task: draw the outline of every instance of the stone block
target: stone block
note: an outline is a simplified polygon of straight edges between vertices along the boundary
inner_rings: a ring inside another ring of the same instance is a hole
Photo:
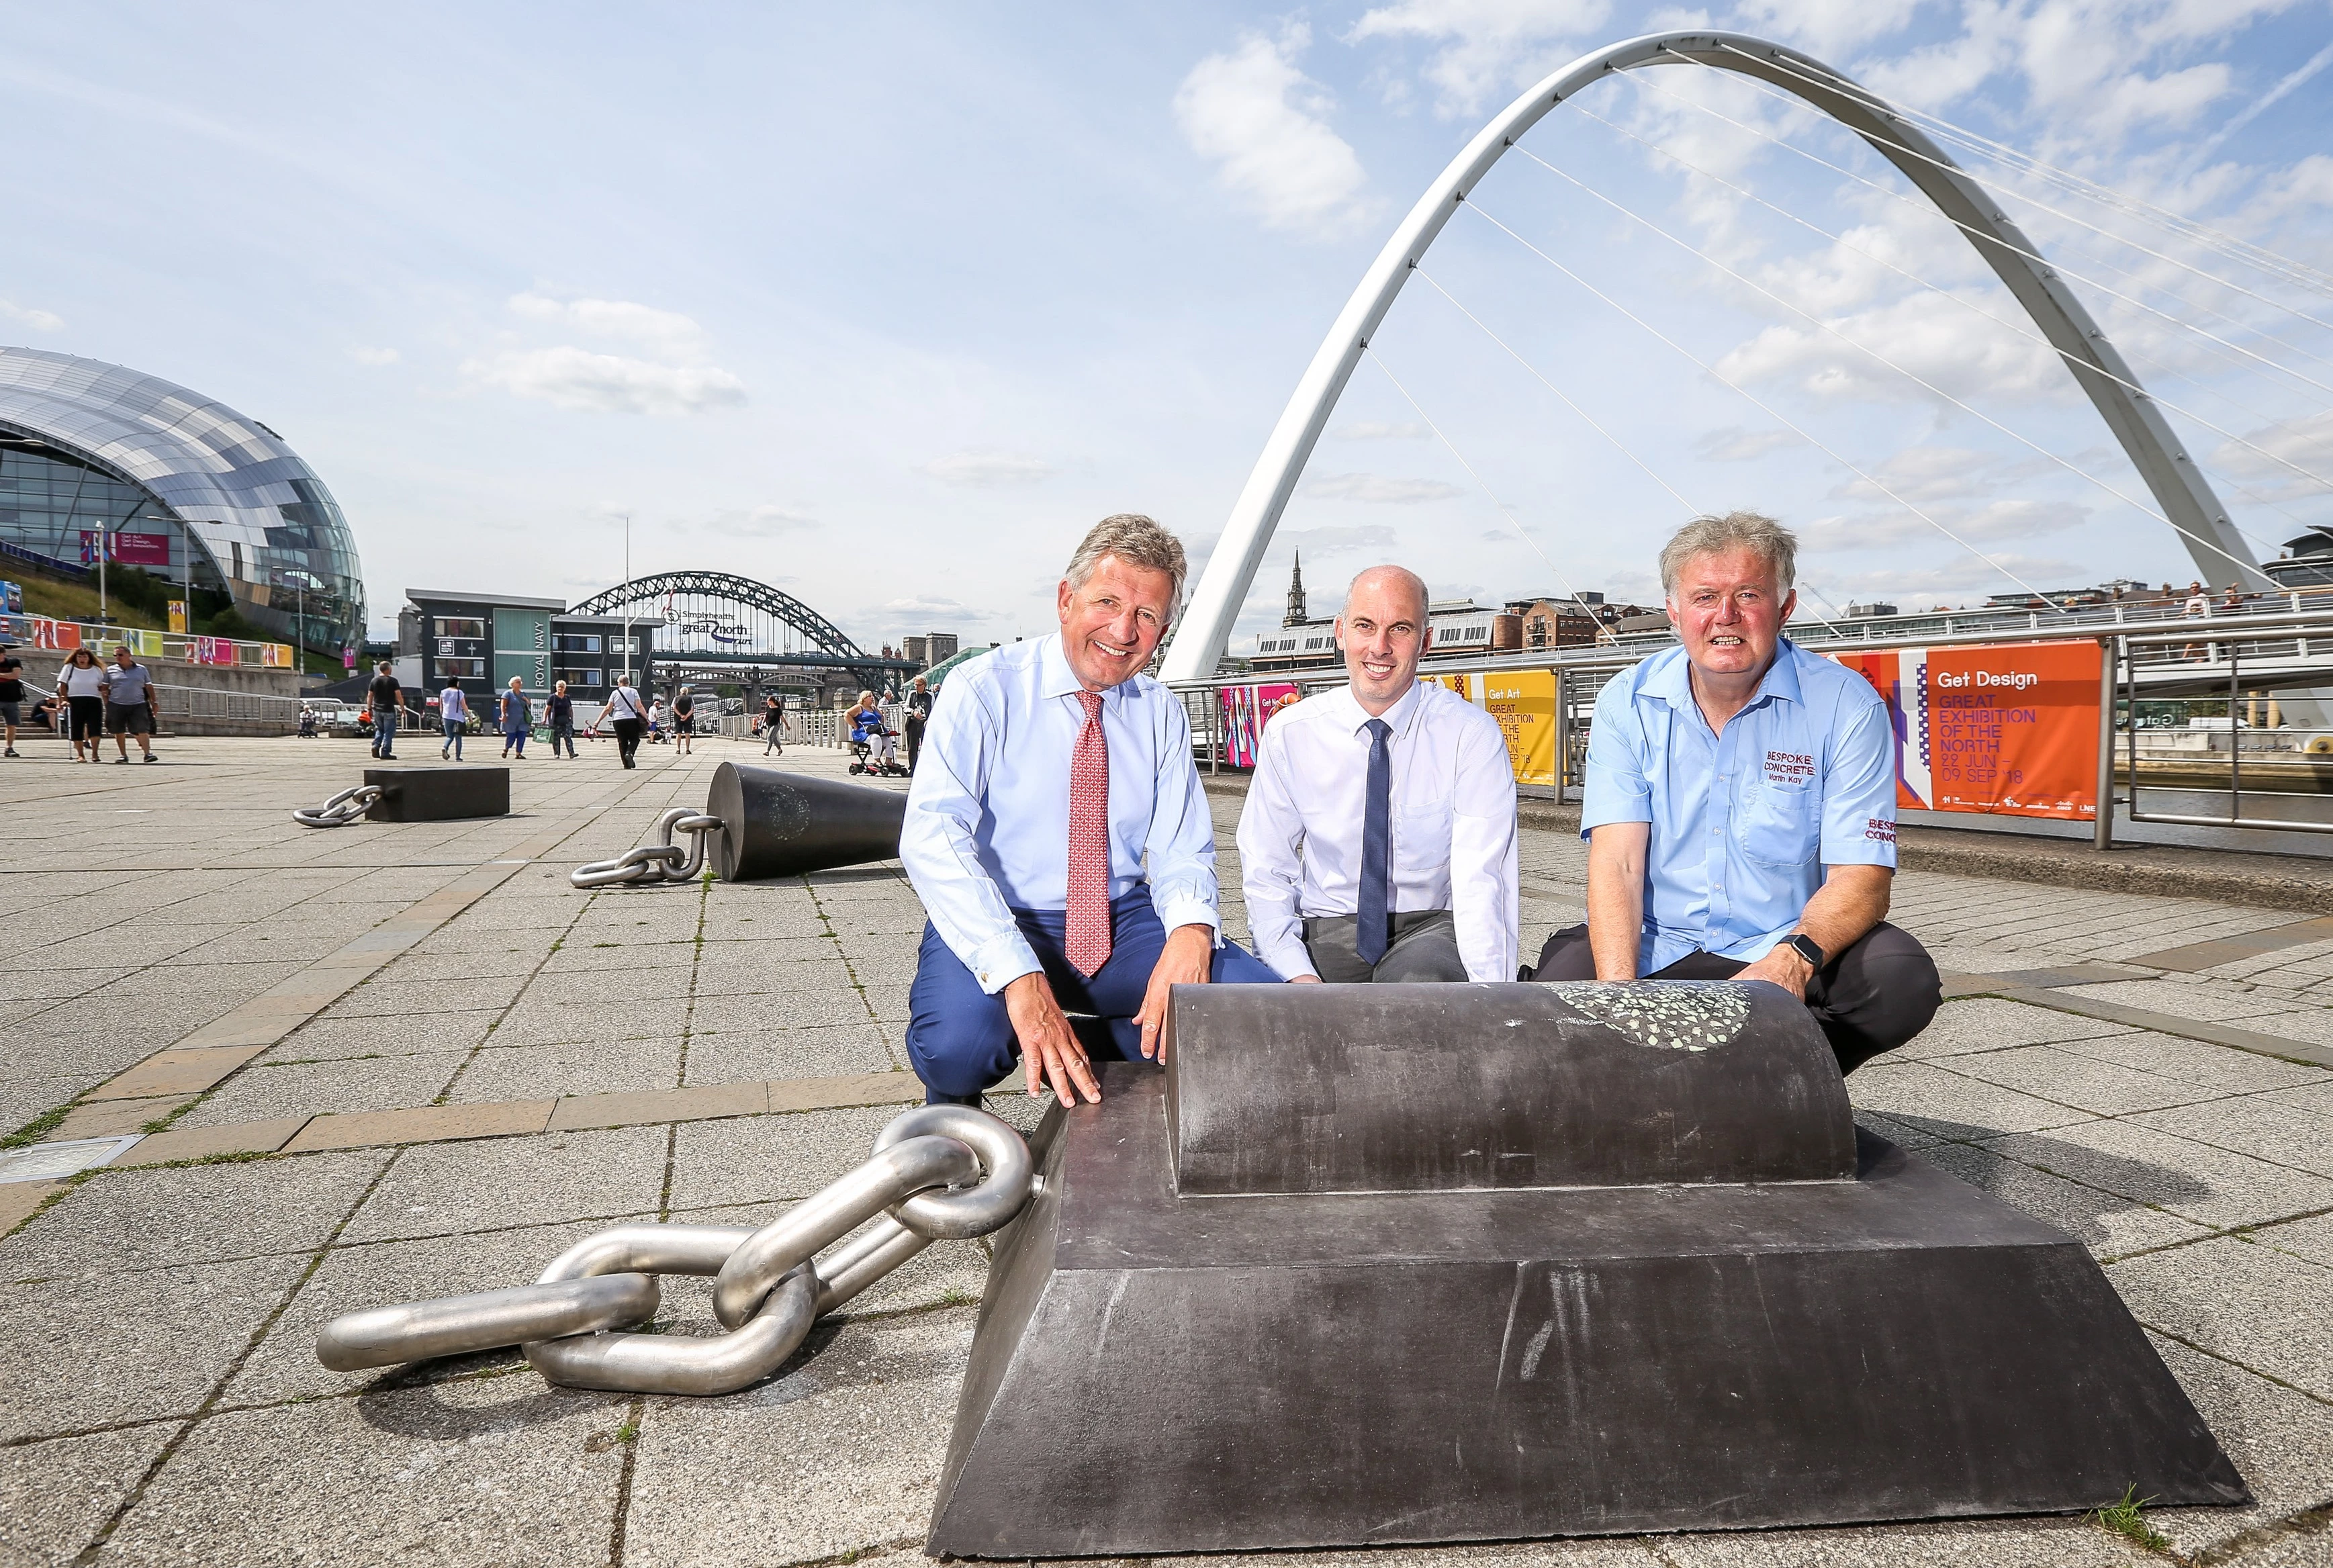
[[[547,1124],[554,1101],[543,1101],[473,1105],[421,1106],[398,1110],[315,1116],[285,1148],[285,1152],[297,1153],[364,1146],[498,1138],[540,1132]]]

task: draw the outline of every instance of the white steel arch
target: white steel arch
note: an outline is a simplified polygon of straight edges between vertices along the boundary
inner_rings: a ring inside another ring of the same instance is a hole
[[[1225,651],[1231,630],[1289,497],[1362,352],[1414,269],[1451,216],[1508,149],[1546,114],[1609,72],[1666,63],[1702,63],[1747,74],[1797,95],[1863,138],[1957,224],[2057,351],[2137,469],[2207,582],[2236,569],[2249,589],[2271,588],[2212,488],[2094,319],[1991,195],[1948,158],[1943,149],[1876,95],[1810,56],[1749,34],[1683,31],[1641,37],[1588,54],[1546,78],[1493,119],[1451,162],[1403,220],[1355,290],[1304,374],[1251,474],[1184,615],[1161,671],[1166,680],[1198,679],[1212,674]]]

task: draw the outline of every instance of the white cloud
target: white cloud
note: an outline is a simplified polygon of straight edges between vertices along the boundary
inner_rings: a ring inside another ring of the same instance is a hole
[[[402,358],[398,350],[389,347],[355,346],[348,350],[350,357],[360,364],[378,367],[397,363]]]
[[[1750,430],[1734,425],[1706,432],[1695,441],[1695,455],[1706,462],[1749,462],[1774,450],[1803,444],[1799,437],[1785,429]]]
[[[2036,589],[2051,589],[2088,584],[2097,574],[2079,563],[2002,553],[1982,558],[1968,553],[1935,565],[1883,569],[1851,574],[1826,581],[1826,592],[1851,592],[1858,601],[1873,595],[1907,599],[1926,595],[1974,591],[1979,597],[2017,590],[2020,580]]]
[[[659,359],[685,361],[701,358],[706,350],[706,336],[700,324],[686,315],[634,303],[588,298],[562,302],[535,293],[522,293],[509,300],[510,309],[523,319],[560,327],[586,336],[628,342]]]
[[[1429,479],[1380,476],[1368,473],[1323,474],[1307,478],[1302,486],[1302,494],[1311,498],[1350,501],[1369,504],[1410,505],[1454,498],[1465,494],[1461,486]]]
[[[1004,488],[1023,487],[1040,484],[1058,472],[1057,468],[1032,456],[992,450],[965,449],[924,463],[922,471],[946,485],[975,488]]]
[[[706,532],[737,537],[764,538],[792,532],[815,529],[820,526],[816,519],[802,514],[771,505],[763,505],[749,509],[723,511],[715,514],[705,526]]]
[[[1829,322],[1847,341],[1810,325],[1771,325],[1716,361],[1717,372],[1736,382],[1788,381],[1820,398],[1928,401],[1935,397],[1903,372],[1910,371],[1947,396],[1966,402],[2069,400],[2079,393],[2057,354],[2043,343],[1943,307],[1924,292]]]
[[[2333,412],[2321,411],[2251,430],[2244,438],[2250,446],[2232,440],[2224,442],[2213,452],[2213,467],[2249,482],[2251,487],[2279,498],[2324,494],[2329,486],[2295,472],[2296,467],[2310,475],[2333,475]]]
[[[1325,120],[1333,102],[1325,89],[1303,75],[1293,62],[1310,43],[1310,29],[1301,23],[1291,23],[1276,40],[1251,35],[1230,53],[1206,56],[1185,77],[1173,103],[1177,126],[1194,152],[1217,165],[1218,182],[1245,201],[1268,226],[1323,237],[1338,237],[1371,217],[1376,205],[1367,196],[1368,177],[1354,149]]]
[[[62,318],[46,310],[18,305],[5,298],[0,298],[0,320],[20,325],[37,332],[52,332],[63,331],[66,324]]]
[[[947,630],[952,622],[978,621],[998,619],[994,611],[973,608],[953,598],[941,595],[922,594],[892,599],[876,607],[861,618],[910,622],[908,635],[917,635],[927,630]]]
[[[571,345],[533,350],[507,350],[465,361],[461,373],[473,381],[567,409],[659,415],[692,415],[745,404],[745,387],[735,376],[716,367],[665,365],[634,358],[595,352]]]
[[[1398,544],[1395,530],[1384,524],[1361,524],[1281,531],[1275,535],[1274,544],[1289,545],[1296,555],[1310,554],[1319,558],[1363,552],[1380,554],[1393,551]]]
[[[1363,421],[1345,425],[1328,433],[1334,438],[1358,440],[1424,439],[1432,437],[1431,428],[1421,421],[1387,422],[1384,421]]]
[[[1577,43],[1605,28],[1612,9],[1607,0],[1397,0],[1365,13],[1348,35],[1349,42],[1368,39],[1419,39],[1440,46],[1423,73],[1439,91],[1439,108],[1445,115],[1475,115],[1497,94],[1536,79],[1552,66],[1551,45]]]

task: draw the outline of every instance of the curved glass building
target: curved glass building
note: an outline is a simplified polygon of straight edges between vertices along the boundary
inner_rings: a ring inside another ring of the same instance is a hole
[[[94,561],[99,537],[114,535],[114,560],[195,588],[227,594],[243,617],[291,641],[302,628],[309,648],[331,651],[362,636],[365,609],[361,571],[352,534],[334,498],[315,473],[268,427],[176,384],[125,368],[39,350],[0,347],[0,542],[43,560],[76,567]]]

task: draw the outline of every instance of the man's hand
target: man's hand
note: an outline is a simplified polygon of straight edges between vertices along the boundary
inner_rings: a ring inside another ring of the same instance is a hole
[[[1783,944],[1778,944],[1770,952],[1738,973],[1733,978],[1744,981],[1763,981],[1780,986],[1802,1003],[1805,999],[1806,986],[1814,975],[1814,968],[1796,949]]]
[[[1008,983],[1003,993],[1008,1015],[1022,1048],[1027,1091],[1033,1097],[1045,1083],[1065,1105],[1076,1103],[1080,1090],[1089,1102],[1099,1103],[1101,1097],[1084,1049],[1078,1041],[1042,972],[1032,971]]]
[[[1288,977],[1287,983],[1298,983],[1324,984],[1320,976],[1316,974],[1309,973]]]
[[[1170,1003],[1170,987],[1179,984],[1205,984],[1210,980],[1215,932],[1209,926],[1195,924],[1180,927],[1169,933],[1147,986],[1145,1000],[1137,1018],[1141,1026],[1140,1047],[1144,1058],[1164,1061],[1163,1027]]]

